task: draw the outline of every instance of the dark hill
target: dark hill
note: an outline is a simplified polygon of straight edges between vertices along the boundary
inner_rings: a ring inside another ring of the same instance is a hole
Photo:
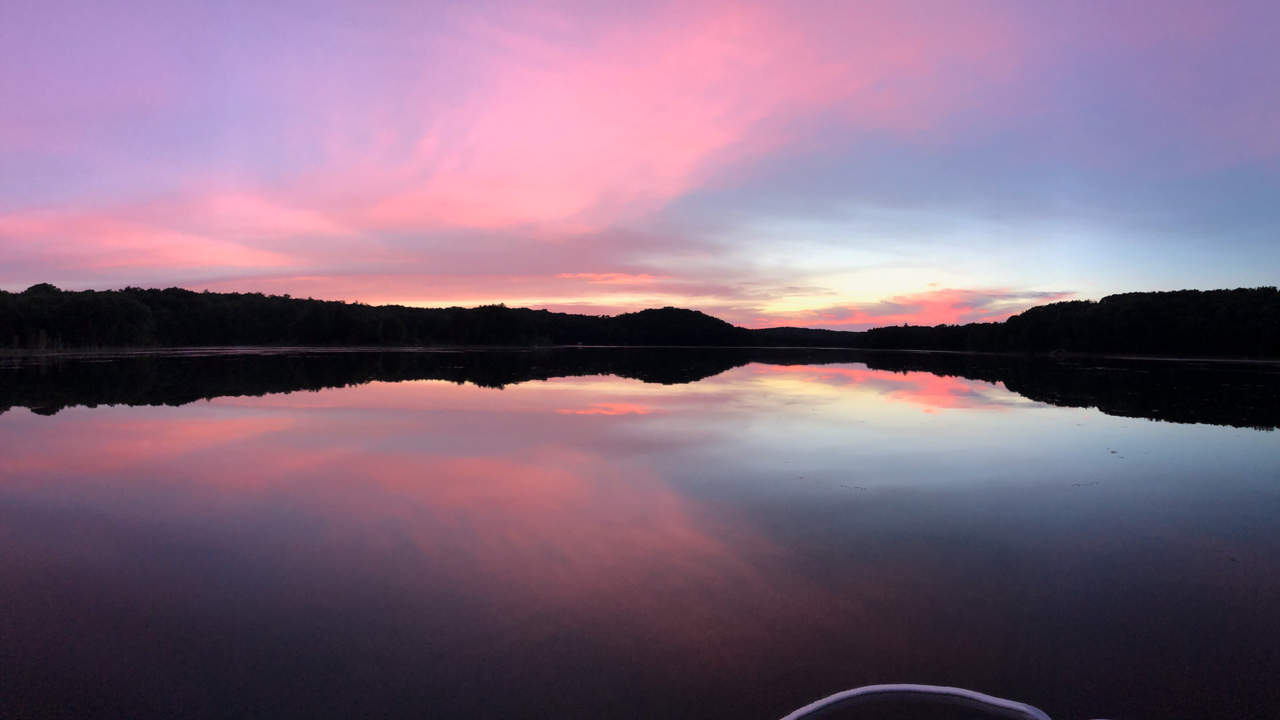
[[[634,313],[622,314],[610,319],[608,323],[624,344],[641,345],[717,346],[747,346],[752,344],[753,332],[697,311],[670,307],[659,309],[647,309]]]
[[[915,326],[877,328],[866,332],[862,347],[874,349],[903,349],[984,352],[1062,353],[1193,357],[1275,358],[1280,356],[1280,294],[1274,286],[1250,289],[1132,293],[1108,296],[1098,301],[1069,301],[1034,307],[1003,322],[931,327]]]
[[[0,292],[0,348],[35,350],[134,347],[284,346],[530,346],[544,345],[743,346],[752,344],[752,332],[697,311],[667,307],[609,317],[568,314],[499,305],[470,308],[416,308],[400,306],[376,306],[257,294],[195,292],[176,288],[162,290],[130,288],[118,291],[64,291],[43,283],[20,293]]]

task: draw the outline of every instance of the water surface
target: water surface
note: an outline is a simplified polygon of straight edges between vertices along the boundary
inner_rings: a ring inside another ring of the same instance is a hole
[[[1278,377],[1271,366],[1185,366],[1166,363],[1044,364],[932,356],[592,350],[552,353],[282,354],[72,360],[0,371],[0,641],[0,689],[9,715],[23,717],[777,718],[823,695],[868,683],[910,682],[960,686],[1037,705],[1054,718],[1269,717],[1280,702],[1280,444],[1274,431]]]

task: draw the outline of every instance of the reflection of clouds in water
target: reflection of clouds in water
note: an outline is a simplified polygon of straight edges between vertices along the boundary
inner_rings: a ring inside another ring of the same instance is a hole
[[[646,415],[654,411],[651,407],[628,403],[597,403],[587,408],[569,408],[557,410],[562,414],[593,415],[622,415],[631,414]]]
[[[866,388],[893,400],[926,406],[925,413],[935,414],[942,409],[982,409],[1001,410],[1016,406],[1026,405],[1027,401],[1005,389],[1003,383],[991,383],[951,376],[941,376],[926,372],[913,372],[903,373],[844,366],[753,366],[754,373],[768,377],[780,376],[829,386]]]
[[[365,386],[289,398],[316,401],[310,408],[281,405],[278,398],[237,398],[233,404],[164,408],[110,408],[70,411],[49,419],[24,412],[5,415],[0,443],[7,461],[0,492],[15,497],[61,497],[140,525],[160,522],[216,535],[211,541],[237,545],[254,535],[267,544],[252,548],[253,554],[288,556],[288,562],[342,576],[368,572],[369,561],[407,556],[416,573],[474,599],[501,626],[531,622],[536,630],[549,616],[604,623],[609,629],[594,641],[619,648],[637,642],[732,666],[736,659],[720,656],[725,641],[769,643],[769,628],[832,611],[838,600],[819,591],[796,596],[773,575],[780,550],[747,528],[729,526],[674,490],[644,462],[625,462],[600,423],[647,406],[593,401],[612,388],[624,393],[638,382],[604,379],[551,393],[532,393],[520,399],[525,412],[478,411],[466,422],[426,404],[415,412],[400,399],[389,413],[372,412],[389,387]],[[440,384],[420,399],[460,394],[493,397],[514,393]],[[723,623],[718,616],[728,597],[761,622]],[[565,406],[607,411],[590,417],[562,413]]]
[[[268,696],[370,698],[382,687],[435,700],[497,688],[521,699],[597,691],[604,717],[621,716],[653,697],[671,693],[673,708],[715,696],[751,709],[741,716],[775,717],[831,689],[911,677],[983,688],[1026,677],[1012,695],[1030,700],[1205,668],[1218,688],[1239,672],[1241,658],[1267,658],[1275,644],[1274,493],[1259,484],[1257,468],[1275,455],[1263,434],[1098,418],[1085,430],[1076,411],[985,413],[1021,401],[997,386],[923,374],[871,371],[858,366],[750,367],[688,385],[662,386],[609,377],[569,378],[496,390],[441,382],[390,384],[165,407],[73,409],[45,418],[20,409],[0,417],[0,579],[23,592],[0,593],[0,617],[31,630],[34,640],[160,678],[196,655],[192,684],[226,691],[215,670],[245,662],[318,671],[305,682],[250,672],[234,681]],[[910,423],[842,422],[850,409],[906,408]],[[958,422],[921,424],[918,408],[953,412]],[[1107,461],[1122,429],[1132,469]],[[1057,658],[1057,665],[1027,671],[1031,656]],[[1111,706],[1091,700],[1071,717]]]
[[[154,417],[157,411],[111,408],[109,416],[100,410],[72,409],[51,420],[41,420],[32,414],[14,418],[0,435],[0,454],[5,457],[6,480],[28,473],[41,472],[64,474],[124,473],[136,470],[138,465],[160,463],[216,448],[284,431],[295,425],[290,419],[281,417],[194,417],[176,421]]]

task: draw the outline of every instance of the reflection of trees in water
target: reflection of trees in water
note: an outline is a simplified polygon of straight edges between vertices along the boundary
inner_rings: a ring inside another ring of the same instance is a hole
[[[1003,384],[1009,390],[1036,401],[1063,407],[1094,407],[1109,415],[1186,423],[1195,423],[1273,429],[1280,424],[1280,367],[1267,364],[1225,363],[1196,363],[1176,361],[1076,360],[1064,361],[940,353],[877,353],[863,355],[870,368],[904,372],[920,371]]]
[[[572,376],[613,375],[652,383],[675,384],[694,382],[752,362],[777,365],[865,364],[869,369],[893,372],[923,372],[995,383],[1032,400],[1065,407],[1094,407],[1110,415],[1169,421],[1273,429],[1280,424],[1280,368],[1262,364],[1216,364],[1152,361],[1061,361],[980,355],[820,350],[682,348],[579,348],[550,350],[423,352],[326,352],[280,351],[228,354],[146,355],[112,358],[50,359],[0,370],[0,411],[18,406],[49,415],[69,406],[126,405],[178,405],[220,396],[246,396],[341,387],[374,381],[439,380],[497,388],[528,381]]]
[[[49,415],[67,406],[114,404],[139,405],[181,405],[203,399],[226,396],[249,396],[350,386],[375,381],[391,382],[433,379],[496,388],[529,381],[572,376],[613,375],[664,384],[690,383],[747,363],[751,357],[747,350],[681,348],[613,350],[587,348],[558,350],[379,352],[252,351],[242,354],[202,354],[121,356],[105,362],[85,358],[60,360],[53,358],[0,370],[0,410],[20,405]]]

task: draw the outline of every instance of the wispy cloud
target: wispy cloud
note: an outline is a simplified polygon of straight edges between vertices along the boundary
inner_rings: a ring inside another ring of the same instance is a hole
[[[593,283],[615,284],[622,285],[646,285],[660,282],[668,278],[664,276],[656,276],[645,274],[634,275],[625,273],[562,273],[555,276],[559,278],[582,280]]]

